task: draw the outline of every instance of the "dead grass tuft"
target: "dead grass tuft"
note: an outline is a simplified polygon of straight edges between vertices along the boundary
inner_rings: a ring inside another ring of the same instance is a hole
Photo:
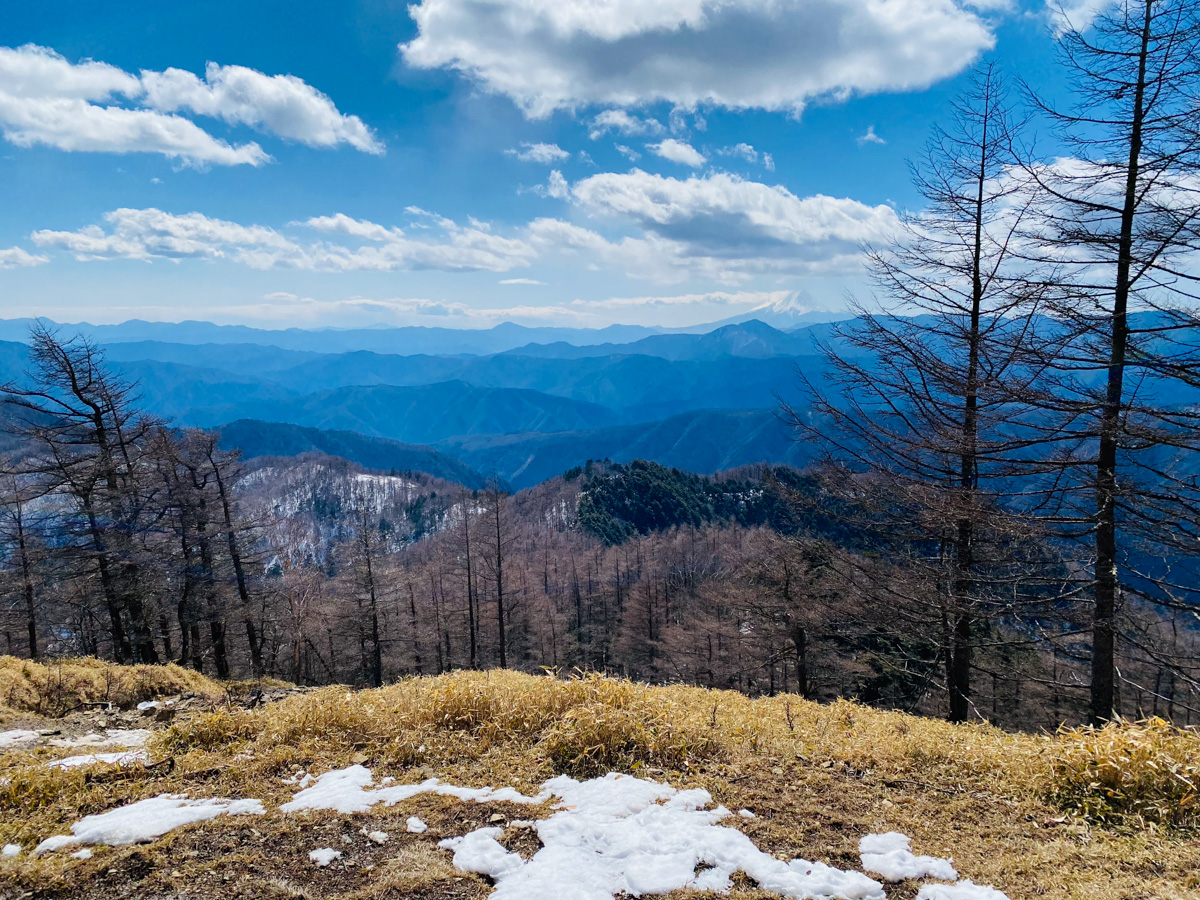
[[[1200,735],[1193,730],[1176,728],[1159,717],[1140,722],[1115,721],[1100,728],[1081,728],[1062,731],[1055,742],[1048,791],[1051,801],[1066,811],[1077,813],[1095,824],[1128,828],[1165,827],[1191,829],[1200,828]]]
[[[212,698],[224,697],[226,690],[219,683],[197,672],[174,665],[148,665],[122,666],[91,658],[57,660],[44,664],[9,656],[0,656],[0,708],[6,707],[12,712],[59,716],[90,703],[111,703],[116,706],[127,707],[146,700],[188,692]]]

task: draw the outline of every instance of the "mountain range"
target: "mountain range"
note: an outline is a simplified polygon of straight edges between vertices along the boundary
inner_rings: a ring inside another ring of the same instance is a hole
[[[246,457],[318,454],[341,457],[375,470],[419,471],[475,487],[494,474],[517,488],[535,483],[589,459],[650,459],[701,473],[759,461],[803,463],[804,454],[775,416],[780,396],[799,401],[800,375],[819,383],[828,370],[817,344],[829,338],[828,315],[786,332],[754,318],[689,333],[621,326],[592,331],[504,325],[476,332],[445,329],[268,330],[200,323],[125,323],[115,326],[83,326],[78,330],[103,347],[109,366],[135,385],[142,408],[177,425],[220,428],[224,445],[240,448]],[[0,381],[22,381],[28,357],[24,342],[0,340]],[[0,321],[0,336],[26,338],[29,320]],[[74,334],[74,326],[59,326],[62,335]]]

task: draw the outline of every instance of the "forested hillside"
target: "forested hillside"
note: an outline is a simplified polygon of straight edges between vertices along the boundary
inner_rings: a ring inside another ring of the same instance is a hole
[[[170,429],[133,405],[134,392],[87,341],[38,332],[33,347],[35,390],[9,388],[11,454],[3,486],[5,555],[3,636],[5,651],[35,656],[88,654],[140,662],[176,661],[222,677],[271,674],[302,684],[380,684],[401,676],[473,668],[596,670],[653,682],[683,682],[761,694],[789,690],[817,700],[843,697],[936,715],[946,711],[950,639],[945,624],[953,603],[920,560],[939,547],[893,532],[891,511],[877,507],[869,479],[849,494],[826,474],[758,464],[706,477],[647,461],[591,461],[515,493],[424,448],[258,423],[238,424],[263,454],[245,460],[223,448],[218,433]],[[1086,709],[1086,661],[1076,637],[1085,610],[1070,600],[1071,545],[1012,537],[1007,552],[1022,568],[1006,569],[1011,596],[977,608],[971,636],[976,680],[973,715],[1013,727],[1046,726],[1082,718]],[[1123,711],[1191,717],[1192,689],[1169,662],[1132,646],[1121,655],[1122,672],[1140,688],[1121,697]],[[1183,657],[1194,652],[1197,634],[1185,622],[1146,607],[1129,609],[1141,630]]]

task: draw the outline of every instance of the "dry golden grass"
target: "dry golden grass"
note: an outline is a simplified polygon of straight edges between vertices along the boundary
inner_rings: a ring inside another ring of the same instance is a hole
[[[117,706],[126,706],[150,699],[189,692],[214,698],[223,697],[227,691],[221,684],[197,672],[174,665],[150,665],[122,666],[91,658],[57,660],[44,664],[9,656],[0,656],[0,714],[31,713],[49,716],[59,716],[86,703],[109,702]]]
[[[1065,809],[1074,811],[1099,824],[1139,828],[1163,826],[1194,829],[1200,826],[1200,742],[1194,732],[1179,730],[1160,718],[1139,723],[1115,722],[1099,729],[1079,729],[1064,731],[1056,742],[1052,773],[1048,778],[1048,791],[1052,800]]]
[[[97,848],[95,859],[83,863],[60,854],[0,863],[0,894],[42,886],[46,896],[153,895],[186,883],[194,897],[422,898],[487,897],[487,884],[449,869],[435,842],[488,822],[491,814],[537,818],[550,810],[471,804],[429,795],[357,816],[310,813],[283,816],[274,807],[295,791],[280,780],[301,767],[316,774],[357,761],[409,783],[435,774],[455,784],[531,787],[560,771],[585,776],[610,769],[631,771],[684,787],[704,787],[730,809],[751,808],[758,818],[730,820],[766,850],[857,869],[856,840],[867,832],[903,830],[921,852],[952,856],[963,876],[1004,889],[1009,896],[1107,900],[1200,898],[1199,845],[1190,815],[1166,814],[1172,804],[1191,809],[1162,768],[1194,766],[1200,738],[1157,722],[1047,735],[1013,735],[982,725],[957,726],[843,702],[820,706],[792,696],[752,699],[736,693],[681,687],[654,688],[601,677],[561,679],[504,672],[464,673],[408,680],[377,690],[324,689],[253,709],[222,708],[178,721],[149,744],[154,757],[173,756],[175,768],[115,773],[55,772],[44,767],[47,751],[0,756],[0,841],[31,845],[83,815],[168,791],[204,796],[261,797],[271,812],[252,821],[219,820],[179,831],[143,848]],[[1096,765],[1140,805],[1116,818],[1085,802]],[[304,854],[349,838],[342,869],[315,870]],[[357,836],[364,825],[391,832],[396,840],[378,849]],[[404,818],[416,813],[431,825],[426,835],[401,835]],[[746,900],[768,896],[747,883],[731,895]],[[899,885],[889,898],[912,898],[916,885]]]

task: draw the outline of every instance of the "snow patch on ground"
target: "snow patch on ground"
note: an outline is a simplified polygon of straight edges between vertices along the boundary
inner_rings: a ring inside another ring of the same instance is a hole
[[[309,852],[309,858],[319,867],[326,867],[331,864],[334,860],[342,857],[342,852],[332,848],[319,848]]]
[[[73,858],[76,859],[84,860],[92,858],[94,852],[89,848],[83,848],[69,855]]]
[[[37,732],[28,730],[18,729],[0,732],[0,749],[5,749],[20,744],[36,741],[39,736]]]
[[[989,886],[976,885],[971,880],[964,880],[952,885],[927,885],[922,887],[917,895],[916,900],[1010,900],[1005,894]]]
[[[957,879],[957,874],[950,860],[928,856],[917,856],[912,853],[909,837],[897,832],[865,835],[858,843],[863,869],[880,875],[888,882],[898,882],[910,879],[929,877],[950,880]]]
[[[148,760],[148,755],[145,750],[120,751],[119,752],[78,755],[68,757],[48,763],[48,767],[64,769],[90,765],[107,764],[114,764],[120,766],[128,766]]]
[[[406,829],[407,833],[420,834],[427,832],[428,827],[426,823],[416,816],[412,816],[407,819],[406,824]]]
[[[94,732],[75,738],[56,739],[49,742],[52,747],[116,746],[133,748],[143,746],[152,734],[148,729],[111,729],[102,734]]]
[[[444,784],[434,777],[419,784],[373,786],[373,776],[369,769],[361,765],[353,765],[347,768],[324,773],[310,786],[298,792],[292,799],[279,808],[285,812],[308,810],[330,810],[346,814],[363,812],[380,803],[390,806],[423,793],[435,793],[477,802],[509,802],[535,804],[547,799],[549,794],[533,797],[528,797],[511,788],[463,788]]]
[[[761,851],[742,832],[715,824],[730,814],[724,807],[706,810],[713,800],[706,790],[678,790],[668,785],[615,774],[581,783],[564,775],[544,783],[543,790],[560,798],[556,814],[533,824],[543,845],[528,863],[499,844],[500,828],[482,828],[439,845],[453,851],[456,868],[489,876],[498,885],[490,900],[611,900],[618,895],[659,894],[681,889],[728,891],[734,871],[743,870],[764,889],[790,898],[826,897],[847,900],[883,900],[883,885],[861,873],[844,871],[800,858],[786,863]]]
[[[260,800],[203,799],[190,801],[185,794],[164,794],[101,813],[87,816],[71,826],[72,834],[52,836],[41,842],[33,852],[37,854],[76,844],[95,844],[120,845],[149,841],[181,826],[208,820],[221,815],[254,815],[266,813]]]
[[[0,856],[7,857],[14,857],[20,855],[22,848],[20,844],[5,844],[0,852]]]

